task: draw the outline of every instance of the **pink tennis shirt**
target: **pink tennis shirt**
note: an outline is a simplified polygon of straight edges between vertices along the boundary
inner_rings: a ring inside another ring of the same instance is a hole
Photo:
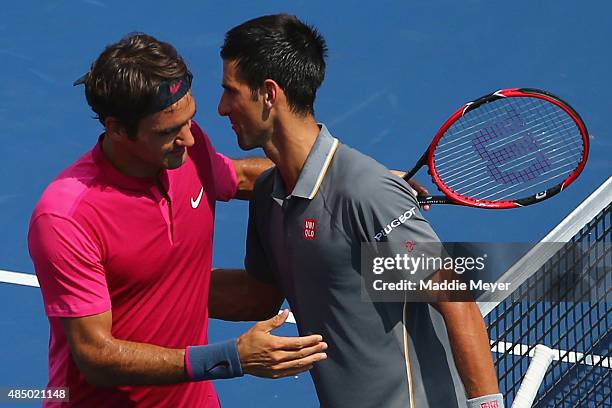
[[[103,154],[100,140],[94,148],[65,170],[51,183],[43,194],[32,215],[29,233],[29,249],[41,287],[45,308],[50,324],[49,363],[49,387],[69,387],[71,400],[63,406],[150,407],[219,407],[218,399],[211,382],[197,382],[168,386],[126,386],[111,388],[101,388],[89,384],[74,363],[59,318],[89,316],[112,310],[112,333],[115,338],[173,348],[207,344],[208,310],[207,305],[211,271],[215,201],[233,198],[237,189],[237,177],[231,161],[214,150],[206,134],[194,123],[192,127],[195,143],[188,151],[188,159],[180,168],[162,172],[160,180],[171,201],[166,200],[154,182],[128,177],[117,171]]]

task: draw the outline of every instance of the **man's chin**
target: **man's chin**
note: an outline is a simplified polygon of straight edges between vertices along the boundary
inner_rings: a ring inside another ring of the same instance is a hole
[[[239,146],[241,150],[246,151],[252,150],[258,147],[260,147],[259,146],[247,143],[247,142],[240,138],[238,138],[237,141]]]
[[[169,170],[175,169],[180,167],[181,166],[185,163],[187,154],[185,153],[186,154],[180,156],[174,157],[168,157],[165,163],[165,168]]]
[[[166,167],[167,170],[173,170],[178,168],[182,166],[183,162],[169,162]]]

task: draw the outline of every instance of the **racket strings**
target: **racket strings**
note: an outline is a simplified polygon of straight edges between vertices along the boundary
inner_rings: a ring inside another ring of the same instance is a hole
[[[442,164],[438,168],[438,163],[436,166],[440,173],[444,172],[445,178],[449,181],[458,174],[465,174],[465,169],[476,168],[472,159],[475,158],[480,158],[480,156],[472,150],[472,151],[463,155],[455,160],[454,161],[462,160],[457,165],[448,167]],[[549,149],[551,148],[555,148],[562,145],[567,145],[567,141],[559,136],[558,138],[551,138],[541,143],[541,147]],[[510,164],[519,161],[524,157],[526,158],[532,155],[536,155],[539,151],[533,151],[521,157],[519,156],[512,160],[506,162],[506,164]],[[576,144],[571,150],[577,151],[576,159],[579,160],[582,153],[582,144]],[[549,145],[552,141],[557,141],[553,145]],[[486,163],[484,162],[479,163],[483,165]]]
[[[487,148],[491,151],[503,152],[505,148],[516,146],[516,140],[520,137],[525,136],[527,131],[538,131],[541,135],[545,132],[554,132],[560,136],[564,128],[563,124],[569,124],[574,122],[565,122],[553,127],[544,125],[539,127],[533,126],[522,132],[502,138],[495,143],[491,143]],[[450,173],[452,175],[453,171],[466,166],[466,164],[473,163],[470,159],[482,157],[473,147],[469,147],[464,150],[468,152],[460,156],[449,159],[449,156],[442,155],[439,158],[436,152],[437,168],[442,172]],[[566,139],[560,137],[549,136],[537,146],[542,148],[551,141],[557,139],[566,143]],[[519,160],[521,155],[516,155]]]
[[[529,135],[532,133],[541,132],[539,133],[550,132],[566,128],[575,124],[568,116],[564,120],[558,122],[552,127],[545,123],[541,123],[542,118],[537,118],[533,121],[526,124],[535,123],[536,124],[515,134],[511,134],[505,137],[500,138],[488,144],[487,146],[490,151],[512,143],[517,137]],[[468,140],[450,149],[444,150],[436,149],[436,155],[437,159],[442,161],[445,165],[449,165],[458,160],[461,160],[466,154],[454,157],[451,156],[466,152],[469,154],[474,152],[473,144],[472,140]],[[475,132],[474,132],[464,137],[472,136],[473,140]],[[457,148],[462,147],[461,150]]]
[[[584,154],[584,147],[580,129],[572,117],[558,106],[548,101],[533,97],[507,97],[481,106],[467,113],[450,126],[435,149],[435,168],[443,183],[459,194],[479,200],[503,200],[518,199],[520,194],[527,196],[538,193],[545,184],[559,184],[578,166]]]
[[[539,172],[537,177],[545,176],[557,171],[555,175],[546,179],[533,183],[526,187],[520,189],[516,186],[512,186],[505,188],[499,188],[499,183],[495,179],[484,183],[482,182],[481,173],[478,172],[473,176],[468,179],[463,180],[459,183],[453,185],[454,189],[462,194],[471,196],[477,192],[481,195],[480,199],[490,199],[497,194],[507,193],[497,198],[498,199],[508,199],[513,195],[527,190],[533,187],[538,186],[558,177],[567,175],[577,164],[573,162],[567,163],[563,157],[559,160],[549,161],[562,155],[549,156],[548,166],[557,166],[552,170]],[[531,161],[536,161],[535,157],[527,161],[522,161],[507,169],[509,170],[527,164]],[[511,174],[509,182],[519,183],[522,181],[519,176],[515,176]],[[536,169],[542,170],[544,168],[537,162],[535,162]],[[472,183],[460,185],[464,183],[473,179]],[[495,193],[482,196],[492,191]],[[508,193],[512,190],[511,194]]]
[[[508,111],[508,108],[504,106],[493,107],[493,108],[489,110],[490,115],[495,116],[500,116]],[[463,130],[468,131],[472,129],[477,129],[485,123],[491,119],[484,118],[482,121],[470,124],[469,126],[463,126]],[[441,148],[456,141],[451,139],[449,141],[448,139],[438,144]],[[457,139],[461,139],[464,137],[460,137]],[[474,132],[470,133],[473,134]],[[531,108],[534,109],[536,108]],[[470,135],[465,135],[468,136]]]
[[[511,194],[508,193],[497,199],[502,200],[506,200],[512,198],[517,194],[532,188],[540,185],[547,184],[549,181],[554,180],[560,176],[568,175],[568,171],[562,171],[546,179],[540,181],[522,189],[513,190]],[[499,195],[504,192],[510,190],[508,189],[505,190],[497,191],[493,194],[487,195],[482,198],[484,200],[491,200],[495,196]],[[541,175],[550,173],[546,172]]]
[[[476,179],[481,180],[477,171],[471,171],[469,172],[457,172],[455,175],[451,176],[450,175],[445,177],[445,181],[452,184],[458,188],[467,181]],[[505,170],[511,170],[516,169],[537,160],[535,153],[527,156],[522,160],[513,160],[507,164],[517,163],[513,165],[505,167]],[[582,148],[579,147],[575,147],[567,150],[575,151],[578,154],[582,154]],[[547,161],[549,161],[566,153],[567,152],[563,152],[552,156],[547,157]],[[471,185],[463,185],[462,188],[468,187]],[[470,176],[470,175],[477,173],[475,176]],[[556,144],[561,145],[562,141]],[[528,159],[526,158],[529,156],[533,156]]]
[[[473,136],[481,131],[480,127],[490,122],[492,119],[488,119],[477,123],[477,124],[466,127],[454,133],[455,138],[443,138],[445,139],[444,143],[438,143],[438,149],[442,155],[454,149],[447,146],[470,137],[470,139],[461,143],[454,147],[469,144],[471,144]],[[549,117],[559,117],[558,112],[551,112],[545,115],[534,115],[538,122],[542,122]],[[501,109],[495,109],[489,112],[490,115],[500,115]],[[533,107],[523,112],[523,116],[532,111],[537,111],[539,107]],[[573,120],[565,115],[566,123],[573,123]],[[497,141],[491,143],[492,146],[499,142]],[[460,135],[466,131],[470,132]],[[507,114],[507,109],[503,112]],[[504,138],[499,140],[504,140],[508,138]]]
[[[531,122],[525,121],[525,125],[536,124],[527,128],[520,132],[512,133],[505,137],[498,137],[487,145],[491,149],[501,146],[505,141],[512,140],[525,132],[537,130],[541,133],[545,131],[555,131],[563,127],[564,124],[575,126],[575,124],[571,118],[561,110],[557,110],[544,114],[538,114],[532,115],[533,120]],[[448,140],[446,143],[438,145],[436,149],[436,156],[444,163],[449,163],[453,162],[444,155],[454,150],[443,147],[455,142],[469,137],[470,139],[459,145],[469,145],[465,150],[473,151],[472,145],[474,137],[483,130],[481,128],[461,136],[465,128],[461,129],[463,124],[460,119],[452,128],[448,130],[443,139]],[[495,109],[486,113],[487,116],[492,115],[498,115],[499,109]],[[489,119],[479,122],[480,126],[493,121],[490,117]],[[536,110],[536,108],[525,109],[522,116],[528,113]],[[546,121],[546,119],[555,118],[560,118],[564,120]],[[472,130],[475,126],[469,126]]]
[[[492,182],[479,185],[478,180],[472,183],[463,187],[462,191],[464,195],[470,195],[477,190],[482,195],[494,190],[495,186],[488,189],[482,188],[496,183]],[[557,174],[551,177],[519,190],[514,190],[512,194],[516,194],[531,188],[535,186],[543,184],[560,176],[566,175],[573,165],[574,164],[566,164],[555,169],[558,170]],[[483,199],[490,199],[494,195],[503,193],[510,190],[512,186],[504,190],[496,190],[494,194],[486,195],[481,198]],[[549,174],[553,171],[551,170],[539,174],[542,176]],[[507,194],[498,199],[507,199],[511,196]],[[465,190],[463,189],[472,186],[476,186],[477,187],[470,190]],[[550,163],[555,164],[561,163],[564,161],[561,160]]]

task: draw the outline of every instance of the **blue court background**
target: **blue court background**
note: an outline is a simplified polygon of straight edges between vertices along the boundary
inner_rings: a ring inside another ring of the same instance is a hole
[[[537,206],[500,213],[465,208],[439,207],[426,214],[443,241],[537,241],[611,174],[612,141],[609,130],[612,56],[610,49],[612,3],[602,1],[578,2],[569,0],[553,1],[387,1],[367,2],[314,0],[287,2],[121,1],[83,0],[20,1],[3,3],[0,10],[0,223],[0,269],[33,273],[25,242],[29,216],[42,191],[57,173],[94,145],[101,130],[84,100],[83,89],[71,86],[107,44],[132,31],[144,31],[174,44],[189,64],[195,76],[194,93],[198,102],[197,120],[206,129],[217,149],[230,156],[242,157],[227,119],[217,116],[216,109],[221,92],[221,63],[218,53],[225,31],[249,18],[268,13],[290,12],[317,26],[327,39],[329,50],[328,71],[316,105],[317,116],[339,139],[393,168],[409,168],[417,160],[439,126],[460,104],[497,89],[508,87],[534,87],[549,90],[570,102],[581,114],[591,132],[591,156],[583,175],[564,193]],[[47,324],[38,289],[0,283],[0,386],[39,387],[46,385]],[[275,381],[249,377],[215,383],[224,407],[312,407],[318,404],[308,375]],[[218,205],[214,261],[217,266],[240,267],[243,259],[247,204],[238,202]],[[209,335],[212,341],[240,335],[252,324],[212,321]],[[278,332],[293,335],[296,329],[289,325]]]

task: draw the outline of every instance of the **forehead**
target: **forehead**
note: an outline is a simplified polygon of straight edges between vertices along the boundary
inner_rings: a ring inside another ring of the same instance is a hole
[[[154,128],[162,128],[169,127],[183,123],[192,118],[196,109],[195,99],[190,91],[175,103],[162,111],[150,115],[143,119],[141,124]]]
[[[241,85],[246,86],[246,84],[240,79],[237,66],[237,62],[234,60],[223,60],[223,86],[232,86],[236,87]]]

